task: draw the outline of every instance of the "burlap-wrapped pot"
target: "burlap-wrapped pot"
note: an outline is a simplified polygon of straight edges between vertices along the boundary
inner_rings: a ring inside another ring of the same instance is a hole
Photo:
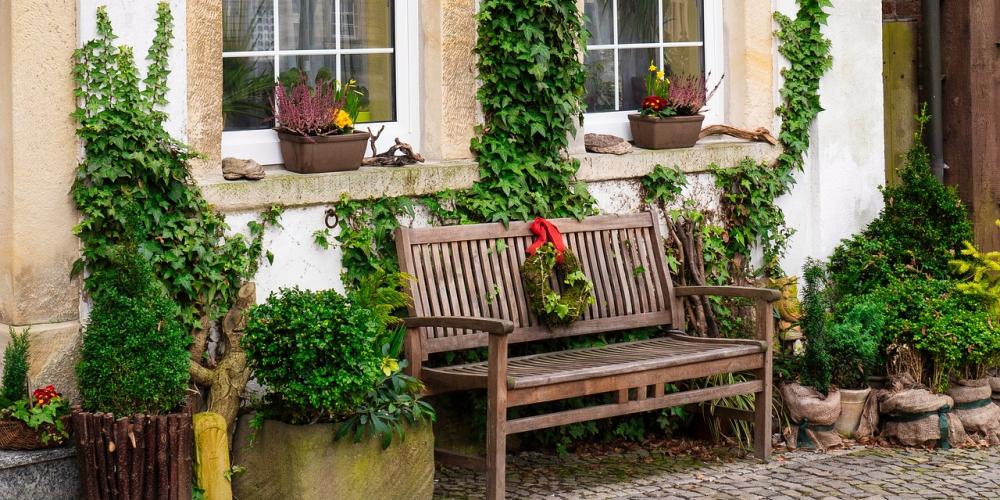
[[[988,379],[979,379],[977,380],[962,380],[952,383],[947,393],[954,401],[953,414],[961,420],[963,427],[970,437],[978,441],[985,440],[991,445],[1000,444],[1000,406],[992,404],[992,389]]]
[[[912,388],[895,391],[891,390],[879,391],[879,407],[883,424],[882,437],[893,443],[905,446],[937,446],[945,448],[964,443],[967,437],[960,419],[950,413],[954,403],[950,396],[934,394],[924,388]]]
[[[834,425],[841,413],[841,403],[839,391],[833,390],[825,397],[815,389],[797,384],[786,384],[781,387],[781,392],[785,407],[791,418],[791,432],[790,447],[813,448],[825,449],[842,445],[842,439],[835,429]]]

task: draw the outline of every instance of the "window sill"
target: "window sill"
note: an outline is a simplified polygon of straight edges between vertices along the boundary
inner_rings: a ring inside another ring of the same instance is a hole
[[[212,177],[197,180],[209,203],[224,212],[259,210],[276,204],[289,207],[330,204],[340,199],[343,192],[353,199],[365,199],[374,197],[419,196],[449,189],[466,189],[478,179],[478,164],[472,159],[424,163],[406,167],[366,167],[356,171],[305,175],[289,172],[279,167],[266,167],[267,177],[258,181],[227,181],[222,178],[220,167]],[[710,165],[734,165],[746,157],[759,161],[774,162],[781,150],[779,146],[728,139],[706,139],[689,149],[655,150],[636,149],[625,156],[587,153],[572,155],[581,161],[578,179],[589,182],[634,179],[648,174],[656,165],[677,166],[687,173],[705,172]]]

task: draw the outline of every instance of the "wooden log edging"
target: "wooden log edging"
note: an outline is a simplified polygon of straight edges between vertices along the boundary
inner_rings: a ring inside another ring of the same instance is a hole
[[[190,500],[192,489],[193,442],[191,413],[187,411],[165,415],[135,415],[117,418],[111,414],[86,412],[74,407],[72,421],[82,497],[91,500],[138,500],[151,499],[174,500]]]

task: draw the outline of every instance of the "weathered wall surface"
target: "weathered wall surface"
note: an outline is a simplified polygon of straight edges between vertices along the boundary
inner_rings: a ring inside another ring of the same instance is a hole
[[[0,348],[7,344],[7,326],[30,327],[34,333],[30,376],[32,385],[53,384],[72,395],[72,358],[79,339],[79,283],[69,277],[72,264],[78,256],[78,243],[71,230],[78,218],[68,193],[77,159],[77,145],[71,113],[75,106],[72,77],[72,54],[77,42],[76,0],[47,0],[28,2],[0,2],[0,177]]]
[[[881,73],[876,69],[882,66],[882,15],[880,3],[863,0],[839,0],[831,11],[829,22],[822,30],[832,42],[833,68],[822,78],[820,92],[821,104],[825,110],[819,114],[811,129],[811,143],[804,171],[796,175],[797,183],[791,194],[780,200],[790,226],[797,230],[791,241],[790,250],[782,264],[787,273],[798,274],[807,257],[823,258],[828,256],[839,241],[865,227],[879,212],[883,203],[877,187],[884,183],[883,103]],[[778,0],[780,11],[794,17],[796,3],[792,0]]]

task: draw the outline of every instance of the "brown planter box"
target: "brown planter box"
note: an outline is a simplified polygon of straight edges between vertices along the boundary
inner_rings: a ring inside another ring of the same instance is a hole
[[[704,118],[704,115],[670,117],[668,118],[644,117],[637,113],[628,115],[633,141],[636,146],[647,149],[668,149],[693,147],[698,140]]]
[[[361,165],[370,134],[366,132],[355,131],[354,133],[334,136],[323,136],[307,137],[279,132],[280,147],[283,158],[285,170],[305,174],[357,170]]]
[[[167,498],[181,500],[190,500],[192,495],[193,435],[191,414],[187,412],[164,415],[139,415],[117,418],[110,414],[84,412],[77,410],[72,413],[73,434],[83,499],[93,500],[131,498]]]

